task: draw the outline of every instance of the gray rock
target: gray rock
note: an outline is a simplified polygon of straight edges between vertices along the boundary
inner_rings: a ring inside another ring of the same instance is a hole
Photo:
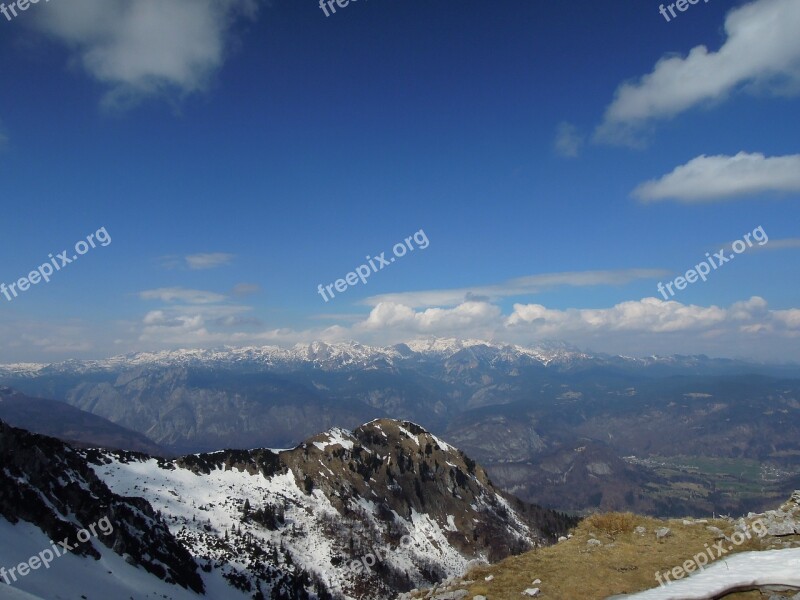
[[[602,546],[602,542],[600,540],[596,539],[589,539],[587,543],[587,546],[593,547],[597,547]]]
[[[787,519],[780,519],[770,515],[763,519],[765,527],[766,535],[775,536],[781,536],[792,535],[799,531],[800,531],[800,523],[791,518]]]
[[[468,596],[468,591],[461,589],[460,590],[450,591],[435,595],[433,600],[462,600]]]
[[[656,537],[657,539],[661,539],[672,535],[672,533],[670,529],[666,527],[661,527],[663,528],[659,528],[656,532]]]
[[[716,540],[724,539],[730,542],[730,539],[725,534],[722,530],[715,526],[707,526],[706,529],[714,534]]]

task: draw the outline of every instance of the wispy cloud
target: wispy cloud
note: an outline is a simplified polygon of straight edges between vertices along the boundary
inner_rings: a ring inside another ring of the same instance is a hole
[[[229,264],[235,257],[233,254],[223,253],[200,253],[186,256],[185,259],[189,269],[194,270],[199,270],[210,269]]]
[[[553,273],[527,276],[513,279],[497,284],[465,288],[445,289],[395,293],[372,296],[363,300],[361,304],[373,306],[383,303],[398,303],[409,307],[452,306],[465,302],[486,301],[494,301],[507,297],[535,294],[547,290],[564,286],[577,287],[611,285],[623,285],[638,279],[655,279],[667,275],[668,271],[653,269],[625,269],[616,270]]]
[[[773,239],[767,244],[763,246],[754,246],[753,249],[773,250],[792,249],[800,248],[800,238],[787,238],[783,239]]]
[[[180,97],[204,90],[215,72],[221,67],[230,44],[234,24],[243,19],[254,19],[258,8],[257,0],[139,0],[132,2],[125,0],[69,0],[69,2],[52,2],[36,16],[38,25],[44,32],[68,46],[73,54],[73,61],[92,77],[109,88],[103,99],[104,106],[119,108],[133,105],[146,98],[168,95]]]
[[[235,296],[242,297],[252,295],[261,292],[261,288],[258,284],[244,283],[240,283],[235,285],[231,292]]]
[[[169,269],[179,269],[200,270],[216,268],[230,264],[236,256],[228,253],[218,253],[201,253],[186,255],[170,255],[164,256],[159,259],[159,263],[162,268]]]
[[[795,0],[756,0],[728,13],[724,27],[728,38],[718,51],[710,51],[703,45],[694,47],[686,57],[671,56],[660,59],[651,72],[637,81],[624,83],[616,91],[614,100],[606,110],[604,119],[595,132],[595,141],[607,143],[639,145],[643,131],[659,120],[669,118],[701,104],[721,101],[737,90],[745,88],[774,93],[795,94],[800,91],[800,4]]]
[[[633,191],[632,195],[645,203],[670,199],[692,203],[721,201],[748,195],[756,195],[771,192],[800,192],[800,154],[766,158],[764,154],[740,152],[734,156],[719,155],[715,156],[701,155],[660,178],[643,183]]]
[[[554,145],[556,154],[563,157],[570,158],[578,157],[585,141],[584,136],[580,134],[576,126],[567,122],[561,122],[558,126]]]
[[[190,304],[209,304],[222,302],[226,300],[226,296],[212,292],[175,287],[169,288],[161,288],[143,291],[139,293],[139,297],[144,300],[158,300],[169,303],[178,302],[184,302]]]

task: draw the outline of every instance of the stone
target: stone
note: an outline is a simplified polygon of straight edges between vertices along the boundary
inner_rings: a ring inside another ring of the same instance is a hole
[[[724,539],[730,542],[730,539],[725,534],[722,530],[715,526],[707,526],[706,529],[710,532],[714,534],[716,540]]]
[[[462,600],[468,596],[468,591],[461,589],[459,590],[449,591],[435,595],[433,600]]]

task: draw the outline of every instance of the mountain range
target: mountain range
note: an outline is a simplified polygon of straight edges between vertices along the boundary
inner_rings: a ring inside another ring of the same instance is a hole
[[[475,340],[431,339],[381,348],[360,345],[315,343],[288,348],[256,347],[140,353],[101,360],[0,366],[0,383],[28,396],[56,400],[141,435],[171,456],[229,448],[292,447],[316,433],[336,427],[351,429],[378,417],[414,421],[477,459],[498,485],[526,500],[560,510],[628,509],[663,515],[763,509],[798,486],[800,366],[766,364],[701,356],[679,356],[638,358],[592,354],[559,343],[522,347]]]

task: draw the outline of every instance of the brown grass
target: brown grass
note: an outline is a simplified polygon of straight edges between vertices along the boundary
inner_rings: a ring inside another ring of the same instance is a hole
[[[637,516],[630,512],[624,513],[612,512],[594,514],[586,518],[583,523],[583,525],[600,534],[603,534],[614,540],[620,533],[632,533],[640,520]]]
[[[658,586],[655,576],[657,571],[662,573],[682,564],[715,543],[714,534],[705,528],[714,525],[730,536],[733,531],[732,524],[724,520],[710,520],[705,524],[684,525],[681,520],[662,520],[625,513],[610,513],[589,517],[580,523],[569,540],[507,559],[497,564],[473,569],[463,579],[475,581],[468,587],[467,599],[480,594],[491,600],[520,600],[522,590],[533,587],[541,588],[541,600],[601,600],[615,594],[632,593]],[[713,562],[718,562],[736,552],[766,549],[767,541],[755,536]],[[672,535],[656,541],[655,530],[669,526]],[[594,547],[586,544],[592,538],[600,540],[604,546]],[[761,597],[749,593],[730,597],[748,599]],[[800,546],[800,536],[782,538]],[[647,531],[643,536],[634,532],[636,526],[644,526]],[[495,577],[491,582],[484,581],[489,574]],[[538,584],[531,583],[537,578],[543,581]],[[725,549],[732,544],[725,542]]]

